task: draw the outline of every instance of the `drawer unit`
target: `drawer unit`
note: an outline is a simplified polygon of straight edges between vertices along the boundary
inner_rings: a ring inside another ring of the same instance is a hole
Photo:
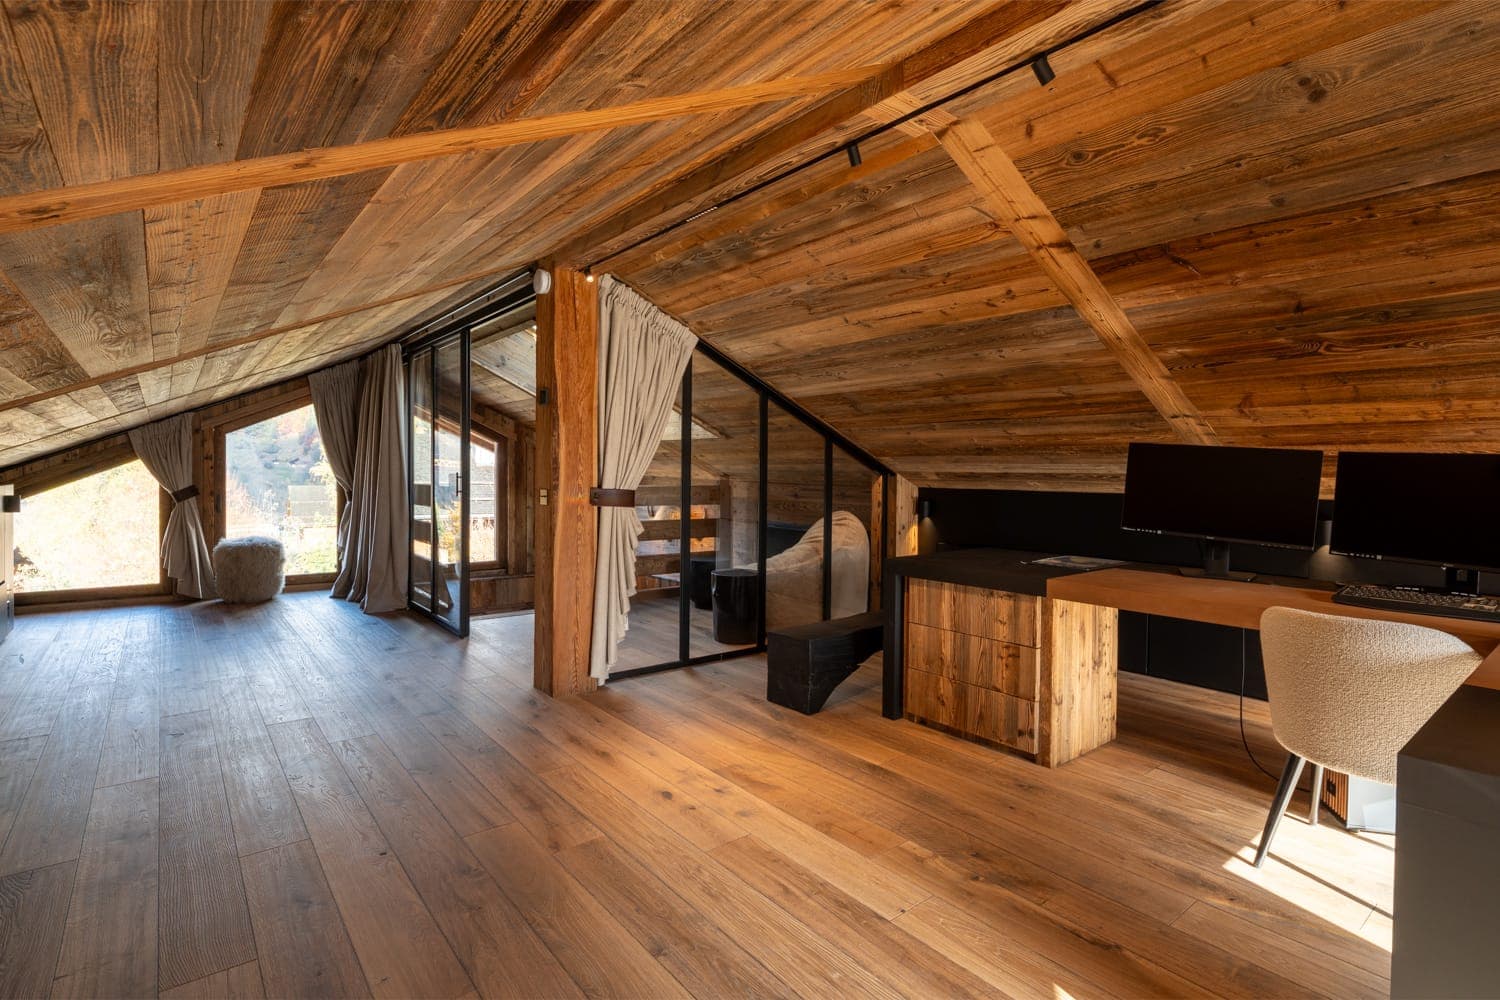
[[[910,621],[906,625],[905,662],[909,668],[934,673],[952,680],[994,690],[1019,698],[1033,701],[1037,698],[1038,680],[1038,648],[944,629]]]
[[[907,583],[906,620],[952,631],[1032,647],[1037,647],[1039,607],[1043,598],[922,579],[909,579]]]
[[[1113,609],[1036,596],[917,578],[906,578],[900,644],[903,684],[902,715],[977,742],[1002,746],[1027,755],[1043,766],[1056,767],[1114,738],[1117,616]]]
[[[909,669],[906,675],[906,712],[915,720],[935,725],[971,739],[998,744],[1033,755],[1037,748],[1035,702],[919,670]]]

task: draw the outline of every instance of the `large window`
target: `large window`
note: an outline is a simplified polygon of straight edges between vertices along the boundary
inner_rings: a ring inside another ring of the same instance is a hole
[[[471,432],[470,459],[471,491],[470,500],[470,565],[502,564],[504,560],[503,520],[505,516],[504,473],[501,445],[474,428]]]
[[[15,578],[18,591],[33,592],[154,585],[160,584],[159,549],[161,498],[158,483],[137,459],[54,488],[26,496],[15,522]]]
[[[225,434],[225,537],[262,536],[280,539],[284,548],[287,575],[324,574],[336,572],[337,487],[323,450],[311,404]]]

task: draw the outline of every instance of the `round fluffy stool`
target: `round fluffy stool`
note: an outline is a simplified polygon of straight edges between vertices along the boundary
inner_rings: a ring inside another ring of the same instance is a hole
[[[283,589],[284,581],[283,569],[285,555],[278,539],[256,536],[223,539],[214,548],[212,556],[218,594],[223,601],[230,603],[256,603],[272,599]]]

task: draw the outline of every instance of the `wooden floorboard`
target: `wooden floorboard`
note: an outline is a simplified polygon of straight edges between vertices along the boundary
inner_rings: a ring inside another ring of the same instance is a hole
[[[860,670],[811,718],[766,703],[764,658],[752,657],[614,682],[588,698],[553,702],[533,691],[529,615],[478,619],[467,641],[405,616],[372,618],[316,592],[249,608],[168,605],[22,616],[0,656],[0,996],[333,997],[591,996],[1020,997],[1180,995],[1365,997],[1388,992],[1393,841],[1305,823],[1307,796],[1299,794],[1265,868],[1252,867],[1253,849],[1274,784],[1245,755],[1236,698],[1133,676],[1121,677],[1119,740],[1056,771],[881,715],[878,658]],[[1264,766],[1280,765],[1264,703],[1246,704],[1246,739]]]

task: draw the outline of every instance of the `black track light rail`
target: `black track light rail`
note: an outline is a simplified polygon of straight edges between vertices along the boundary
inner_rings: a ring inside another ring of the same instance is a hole
[[[596,272],[607,262],[677,230],[713,212],[747,198],[807,169],[835,157],[847,156],[851,165],[857,166],[861,159],[858,147],[874,138],[986,87],[1016,72],[1030,68],[1044,85],[1054,77],[1048,58],[1063,50],[1115,27],[1161,5],[1166,0],[1147,0],[1106,20],[1024,59],[1011,64],[950,94],[927,103],[861,135],[780,172],[645,236],[586,265],[585,272]]]

